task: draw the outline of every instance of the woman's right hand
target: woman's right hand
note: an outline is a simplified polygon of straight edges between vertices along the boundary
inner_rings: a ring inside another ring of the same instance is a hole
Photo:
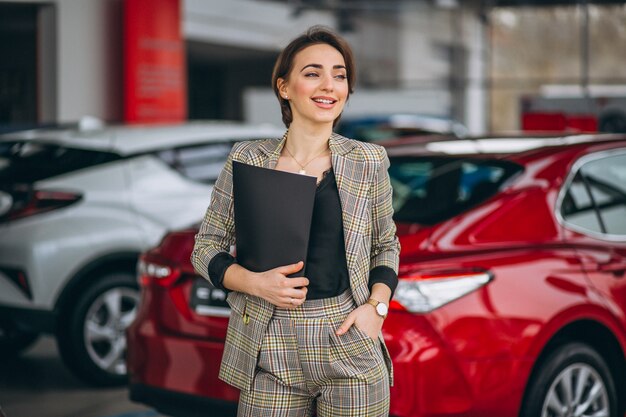
[[[308,279],[304,277],[298,277],[290,278],[286,276],[299,271],[303,268],[304,263],[300,260],[299,263],[282,266],[260,273],[255,273],[256,277],[250,283],[254,282],[254,295],[259,296],[277,307],[286,308],[296,308],[305,301],[307,292]]]

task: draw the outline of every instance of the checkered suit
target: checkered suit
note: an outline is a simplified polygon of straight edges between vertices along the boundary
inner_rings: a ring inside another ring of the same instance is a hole
[[[350,286],[355,305],[362,305],[369,297],[368,281],[370,270],[378,266],[385,265],[397,271],[400,248],[392,218],[393,211],[391,203],[392,192],[387,171],[389,163],[385,150],[380,146],[348,139],[333,133],[329,141],[332,164],[341,202],[347,265],[350,279]],[[234,243],[234,225],[232,187],[232,160],[274,170],[286,139],[286,135],[281,139],[271,139],[236,143],[213,189],[211,202],[197,235],[191,260],[197,272],[208,279],[208,264],[215,255],[228,250]],[[242,390],[250,390],[262,341],[275,308],[272,304],[262,299],[237,292],[229,292],[227,300],[232,309],[219,378]],[[393,377],[391,361],[381,334],[379,337],[391,382]],[[244,312],[251,318],[247,324],[242,320]]]

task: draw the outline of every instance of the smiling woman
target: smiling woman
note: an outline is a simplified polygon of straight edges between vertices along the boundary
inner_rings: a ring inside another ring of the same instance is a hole
[[[389,389],[391,378],[391,360],[383,340],[381,330],[391,296],[397,284],[399,245],[392,216],[391,186],[387,172],[389,161],[383,147],[345,138],[332,132],[353,89],[355,69],[351,49],[342,38],[327,29],[314,27],[291,42],[279,56],[273,72],[272,85],[281,107],[283,122],[288,129],[284,137],[235,145],[213,191],[211,203],[197,235],[191,259],[196,271],[212,282],[215,287],[229,292],[227,299],[231,311],[220,371],[220,379],[240,389],[239,416],[339,416],[387,416],[389,412]],[[317,177],[317,182],[306,260],[264,271],[251,271],[238,264],[228,250],[235,241],[234,227],[232,166],[234,161],[282,171]],[[288,277],[304,268],[305,277]]]

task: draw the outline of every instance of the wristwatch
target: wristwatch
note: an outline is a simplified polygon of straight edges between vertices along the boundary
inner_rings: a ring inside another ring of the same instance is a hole
[[[368,304],[372,305],[375,309],[378,315],[383,318],[386,318],[388,311],[388,306],[384,303],[379,301],[372,298],[369,298],[367,301]]]

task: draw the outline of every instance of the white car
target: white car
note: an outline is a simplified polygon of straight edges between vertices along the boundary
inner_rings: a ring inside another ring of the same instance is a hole
[[[212,187],[234,142],[251,139],[279,137],[285,132],[275,127],[226,122],[199,122],[168,126],[124,126],[89,129],[63,128],[24,131],[0,136],[0,357],[15,354],[29,346],[40,333],[54,333],[64,362],[82,379],[97,385],[115,385],[126,381],[125,351],[126,347],[125,329],[134,318],[139,297],[135,274],[138,254],[156,245],[168,230],[186,228],[200,221],[208,205]]]

